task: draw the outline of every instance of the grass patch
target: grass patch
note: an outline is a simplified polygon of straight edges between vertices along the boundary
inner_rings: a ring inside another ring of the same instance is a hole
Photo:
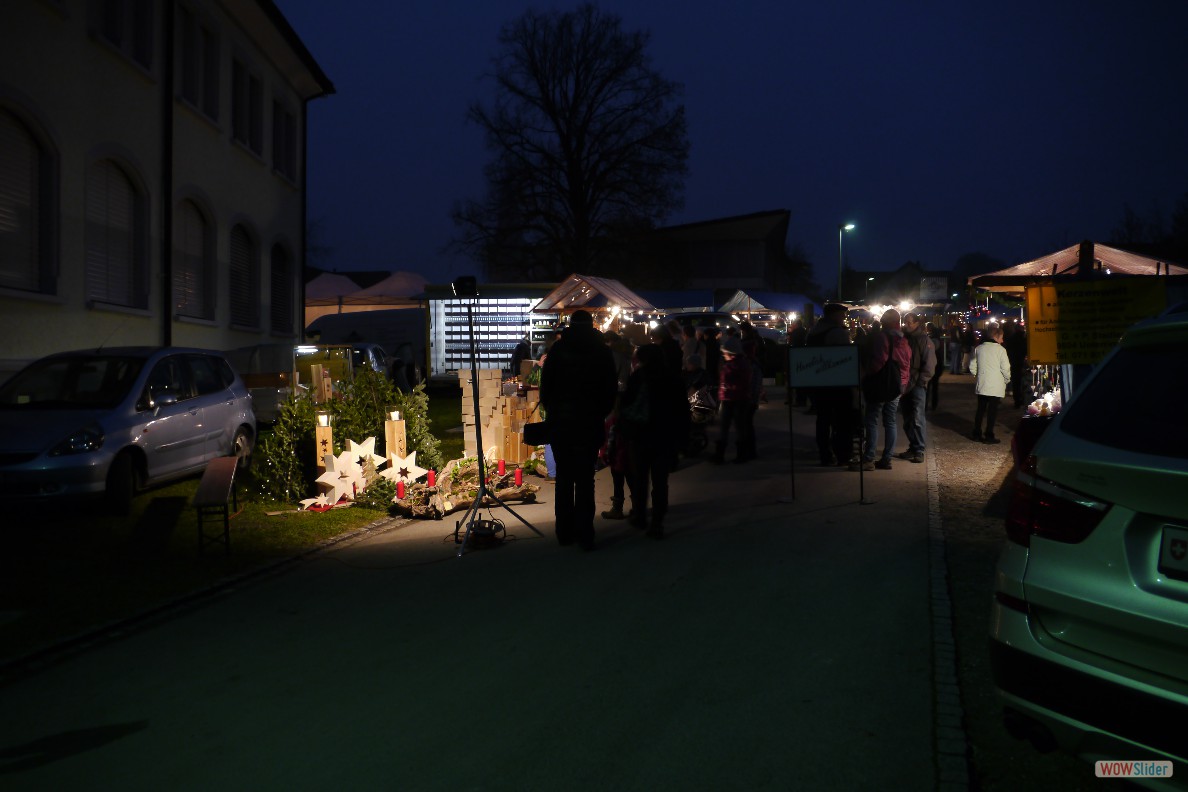
[[[223,580],[313,548],[326,541],[389,517],[386,511],[355,506],[322,512],[299,512],[295,503],[271,503],[260,501],[246,475],[237,481],[239,513],[231,520],[231,555],[209,544],[202,555],[198,554],[197,517],[191,501],[199,482],[198,476],[139,494],[126,518],[102,514],[93,503],[62,503],[23,509],[6,517],[3,529],[5,550],[0,556],[0,660],[14,658],[55,642],[150,609]],[[431,429],[441,444],[442,457],[446,461],[462,457],[461,388],[435,388],[429,395]],[[222,532],[217,520],[206,520],[207,533]]]

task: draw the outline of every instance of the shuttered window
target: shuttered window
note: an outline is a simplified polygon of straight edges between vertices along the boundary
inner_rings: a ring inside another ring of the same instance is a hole
[[[109,159],[92,164],[87,177],[86,222],[86,282],[88,299],[97,302],[139,308],[147,308],[147,294],[145,275],[143,202],[137,194],[132,182],[122,169]]]
[[[205,319],[213,319],[215,285],[214,280],[211,232],[203,215],[193,201],[182,201],[176,214],[174,230],[173,294],[174,310],[177,315]]]
[[[263,155],[263,100],[262,83],[241,60],[235,59],[232,63],[232,137],[258,155]]]
[[[153,55],[153,0],[97,0],[97,32],[113,46],[145,69],[151,68]]]
[[[0,110],[0,287],[34,291],[40,291],[42,262],[39,241],[41,227],[39,182],[40,148],[28,130],[10,113]]]
[[[296,181],[297,172],[296,126],[294,114],[288,111],[280,101],[274,101],[273,106],[272,141],[273,155],[273,165],[275,170],[292,181]]]
[[[272,247],[271,260],[271,283],[270,330],[276,333],[292,333],[294,329],[294,298],[293,269],[289,255],[279,244]]]
[[[218,39],[214,32],[200,22],[191,10],[183,6],[179,10],[181,38],[181,95],[188,103],[213,120],[218,119],[219,79]]]
[[[230,293],[231,325],[256,329],[259,325],[259,289],[258,256],[255,245],[247,231],[238,225],[231,231],[229,285]]]

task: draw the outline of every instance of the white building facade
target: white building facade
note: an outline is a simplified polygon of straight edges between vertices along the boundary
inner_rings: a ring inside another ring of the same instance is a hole
[[[56,351],[102,346],[175,345],[227,349],[258,343],[296,341],[301,335],[305,208],[305,126],[308,101],[332,93],[334,88],[271,0],[6,0],[0,7],[0,339],[0,380],[26,362]]]

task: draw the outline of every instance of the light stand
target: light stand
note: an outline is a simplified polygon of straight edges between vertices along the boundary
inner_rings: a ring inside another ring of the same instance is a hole
[[[485,455],[481,431],[481,420],[477,414],[480,401],[477,358],[473,314],[473,299],[478,297],[477,282],[473,276],[463,276],[456,279],[452,285],[454,296],[473,298],[467,306],[470,358],[472,398],[476,410],[475,431],[478,466],[478,490],[474,500],[462,520],[456,523],[455,542],[459,544],[456,557],[462,556],[472,535],[493,536],[497,531],[493,526],[497,521],[477,519],[478,512],[487,497],[510,513],[535,533],[543,538],[542,533],[487,489]],[[463,524],[467,526],[463,538],[459,540],[458,535]]]

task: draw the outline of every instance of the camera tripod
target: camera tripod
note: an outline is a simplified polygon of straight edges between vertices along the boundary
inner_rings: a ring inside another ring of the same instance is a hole
[[[494,536],[497,530],[493,525],[501,525],[496,520],[478,520],[478,512],[488,497],[543,539],[543,535],[538,529],[512,509],[487,488],[485,454],[481,430],[481,421],[476,414],[475,426],[478,467],[478,491],[465,516],[456,525],[455,540],[458,544],[457,557],[462,556],[472,536]],[[476,409],[479,404],[478,370],[472,303],[467,308],[470,357],[472,398]],[[460,277],[453,284],[454,296],[478,297],[477,286],[474,277]],[[460,542],[457,537],[464,523],[467,528]]]

